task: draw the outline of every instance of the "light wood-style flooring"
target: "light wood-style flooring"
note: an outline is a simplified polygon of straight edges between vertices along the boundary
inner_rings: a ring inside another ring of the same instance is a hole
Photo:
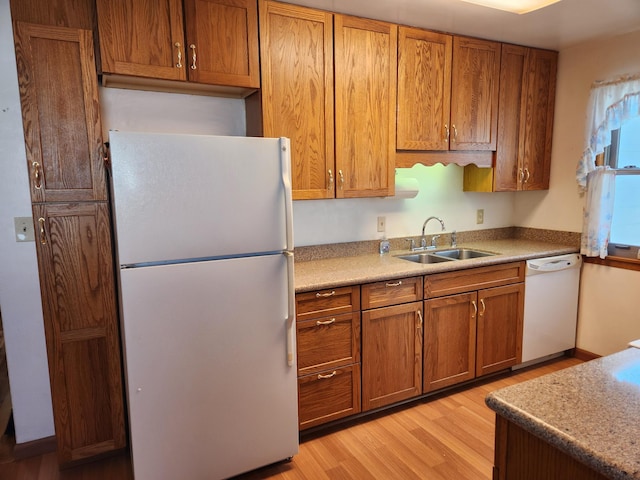
[[[290,461],[271,466],[234,478],[238,480],[270,479],[275,480],[419,479],[440,480],[490,480],[492,476],[494,441],[494,413],[484,405],[484,398],[491,391],[580,363],[577,359],[563,358],[541,366],[494,378],[477,385],[395,409],[391,412],[359,420],[345,427],[303,438],[299,453]],[[0,480],[132,480],[130,460],[125,454],[59,472],[55,453],[0,465]]]

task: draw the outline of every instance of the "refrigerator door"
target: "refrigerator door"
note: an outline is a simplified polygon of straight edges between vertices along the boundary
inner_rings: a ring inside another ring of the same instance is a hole
[[[282,139],[139,133],[111,131],[110,136],[113,201],[119,263],[123,265],[178,261],[186,259],[237,256],[293,249],[291,226],[290,175],[288,139]]]
[[[288,365],[287,351],[288,329],[296,328],[288,323],[287,258],[282,253],[266,256],[153,266],[121,270],[121,303],[124,316],[123,329],[134,475],[137,480],[187,479],[191,480],[225,478],[293,456],[298,450],[296,368]]]

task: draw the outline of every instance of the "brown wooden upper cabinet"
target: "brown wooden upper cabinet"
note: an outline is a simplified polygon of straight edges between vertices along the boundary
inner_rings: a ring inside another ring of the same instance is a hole
[[[551,145],[555,99],[555,90],[557,66],[557,52],[510,45],[504,45],[502,49],[498,123],[498,142],[493,169],[479,169],[474,166],[465,167],[464,187],[465,191],[500,191],[543,190],[549,188],[551,153]]]
[[[103,73],[158,79],[189,81],[205,84],[252,88],[259,88],[257,6],[255,0],[124,0],[116,2],[108,0],[96,0],[102,67]]]
[[[106,200],[107,194],[102,152],[101,126],[98,105],[98,89],[95,77],[95,67],[92,31],[22,23],[18,23],[16,30],[16,52],[19,68],[19,79],[26,150],[32,203]],[[56,79],[55,85],[51,80]]]
[[[284,136],[291,138],[293,199],[318,199],[393,195],[394,190],[395,112],[397,27],[391,24],[333,14],[329,12],[264,0],[259,1],[260,16],[261,90],[247,99],[247,135]]]
[[[399,27],[398,86],[398,150],[422,150],[435,151],[458,150],[496,150],[498,96],[501,43],[441,34],[413,28]]]

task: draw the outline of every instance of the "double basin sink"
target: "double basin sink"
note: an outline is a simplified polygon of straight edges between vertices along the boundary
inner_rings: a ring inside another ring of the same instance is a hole
[[[461,248],[454,249],[415,253],[396,256],[398,258],[418,263],[427,264],[469,259],[491,256],[496,255],[494,253],[471,249]]]

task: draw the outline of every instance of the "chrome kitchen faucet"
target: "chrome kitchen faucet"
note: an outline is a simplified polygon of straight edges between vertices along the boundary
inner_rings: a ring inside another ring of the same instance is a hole
[[[432,236],[431,241],[431,247],[426,247],[425,227],[430,220],[435,219],[440,223],[441,227],[441,231],[445,231],[445,225],[442,219],[434,216],[430,216],[424,221],[422,228],[421,241],[421,245],[423,249],[436,249],[437,240],[441,235],[436,235]]]

